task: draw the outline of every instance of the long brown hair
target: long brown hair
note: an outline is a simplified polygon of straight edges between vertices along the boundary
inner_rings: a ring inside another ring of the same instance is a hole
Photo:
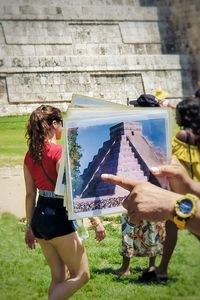
[[[29,150],[32,159],[36,162],[38,162],[42,160],[43,153],[44,147],[48,137],[50,137],[52,128],[51,127],[53,121],[58,121],[58,122],[62,120],[61,111],[57,108],[53,107],[49,105],[41,105],[31,113],[30,117],[28,121],[25,137],[26,137]]]

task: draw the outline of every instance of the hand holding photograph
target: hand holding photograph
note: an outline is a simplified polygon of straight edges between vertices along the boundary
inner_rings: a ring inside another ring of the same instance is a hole
[[[83,109],[79,119],[73,117],[73,108],[70,114],[70,119],[67,118],[65,124],[65,143],[64,147],[66,151],[66,177],[67,191],[65,197],[69,211],[69,217],[72,219],[104,215],[124,212],[122,205],[123,200],[127,197],[128,192],[119,186],[112,185],[102,181],[101,174],[108,173],[150,182],[167,189],[168,185],[165,179],[158,179],[150,173],[149,168],[165,164],[169,161],[170,157],[169,123],[169,114],[167,109],[136,109],[130,108],[129,110],[117,107],[113,107],[112,112],[112,117],[109,109],[102,112],[100,107],[92,108],[94,118],[88,118],[88,114],[87,109]]]

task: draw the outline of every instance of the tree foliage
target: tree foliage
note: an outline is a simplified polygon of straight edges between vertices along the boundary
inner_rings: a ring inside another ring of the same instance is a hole
[[[73,195],[75,196],[79,194],[80,192],[81,187],[82,183],[80,175],[80,159],[82,156],[81,150],[81,146],[77,143],[78,129],[79,128],[74,128],[76,129],[71,130],[69,135],[68,138],[69,149],[70,163],[71,170],[72,182]]]

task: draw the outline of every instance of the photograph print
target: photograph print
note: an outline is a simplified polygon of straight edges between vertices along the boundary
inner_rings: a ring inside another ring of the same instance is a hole
[[[127,196],[129,192],[122,188],[102,181],[101,174],[106,173],[132,178],[137,180],[148,181],[158,186],[167,187],[167,183],[162,179],[159,180],[150,173],[149,168],[161,165],[166,164],[168,156],[168,143],[166,117],[160,117],[132,120],[135,118],[130,116],[124,121],[118,120],[108,121],[101,124],[82,126],[71,128],[67,130],[67,149],[69,165],[68,181],[70,193],[69,199],[71,208],[72,218],[80,218],[125,212],[122,203]]]

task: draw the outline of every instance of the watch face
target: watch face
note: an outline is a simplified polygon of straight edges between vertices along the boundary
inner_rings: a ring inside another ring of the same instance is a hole
[[[184,214],[185,215],[191,212],[193,207],[193,204],[191,200],[189,199],[186,199],[182,200],[179,204],[179,208],[180,212]]]

